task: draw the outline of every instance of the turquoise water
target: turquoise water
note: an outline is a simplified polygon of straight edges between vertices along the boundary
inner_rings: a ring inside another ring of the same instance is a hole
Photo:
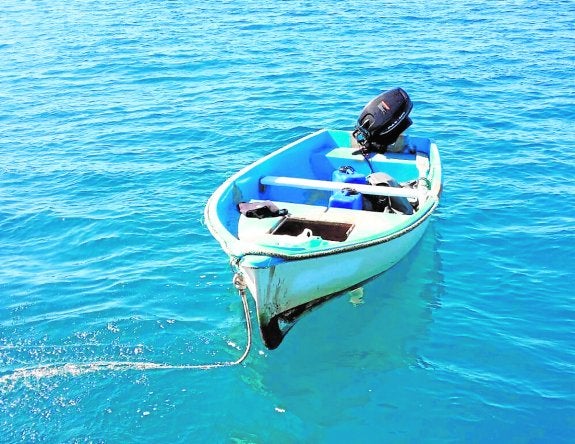
[[[463,442],[566,443],[575,441],[575,181],[575,24],[574,1],[407,2],[311,1],[123,1],[4,0],[0,18],[0,442],[280,442]],[[85,370],[69,366],[54,373],[40,367],[47,364],[86,364],[103,360],[195,364],[237,359],[247,343],[241,304],[233,287],[227,259],[202,222],[204,203],[218,184],[242,166],[318,128],[351,129],[363,105],[381,91],[397,86],[407,89],[414,103],[412,134],[430,136],[441,148],[445,179],[443,201],[421,243],[402,263],[364,287],[363,304],[354,305],[347,294],[302,319],[275,352],[266,351],[257,335],[248,359],[240,366],[211,370]]]

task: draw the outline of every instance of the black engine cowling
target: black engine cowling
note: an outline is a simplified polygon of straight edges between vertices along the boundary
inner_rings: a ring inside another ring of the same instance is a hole
[[[394,143],[402,132],[406,130],[412,123],[409,117],[412,107],[412,103],[407,93],[401,88],[396,88],[381,94],[370,101],[363,109],[358,119],[353,135],[364,150],[374,152],[385,152],[388,146]]]

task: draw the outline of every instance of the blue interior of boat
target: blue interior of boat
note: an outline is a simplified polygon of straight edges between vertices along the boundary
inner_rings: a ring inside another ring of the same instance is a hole
[[[324,206],[328,206],[333,193],[330,191],[281,186],[261,186],[260,179],[265,176],[283,176],[331,181],[335,171],[344,166],[351,166],[358,174],[366,176],[373,172],[386,172],[399,182],[418,179],[419,174],[416,163],[416,154],[429,156],[430,144],[429,139],[416,137],[405,138],[405,150],[400,153],[369,153],[366,160],[362,154],[354,154],[351,133],[347,131],[331,131],[325,130],[293,143],[259,161],[240,173],[219,203],[218,210],[220,218],[232,234],[237,235],[238,203],[253,200],[266,200]]]

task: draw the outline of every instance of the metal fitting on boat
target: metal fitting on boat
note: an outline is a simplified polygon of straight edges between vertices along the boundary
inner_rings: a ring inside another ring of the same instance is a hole
[[[234,274],[233,280],[233,284],[237,290],[242,291],[246,289],[246,285],[244,277],[242,273],[238,272]]]

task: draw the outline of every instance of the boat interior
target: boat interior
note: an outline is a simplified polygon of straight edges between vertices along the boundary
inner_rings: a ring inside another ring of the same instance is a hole
[[[428,178],[430,166],[430,139],[401,136],[401,151],[394,152],[362,154],[348,131],[324,131],[316,134],[263,159],[235,177],[227,201],[236,208],[241,201],[259,205],[265,210],[258,214],[242,213],[238,211],[227,212],[229,218],[226,224],[231,234],[240,240],[274,247],[289,248],[337,245],[344,241],[351,242],[364,240],[370,236],[394,229],[413,220],[413,214],[387,208],[376,208],[374,198],[382,202],[402,200],[414,207],[414,215],[425,196],[418,185],[419,178]],[[385,173],[395,182],[390,186],[377,186],[370,184],[368,178],[375,172]],[[402,183],[412,185],[402,187]]]

